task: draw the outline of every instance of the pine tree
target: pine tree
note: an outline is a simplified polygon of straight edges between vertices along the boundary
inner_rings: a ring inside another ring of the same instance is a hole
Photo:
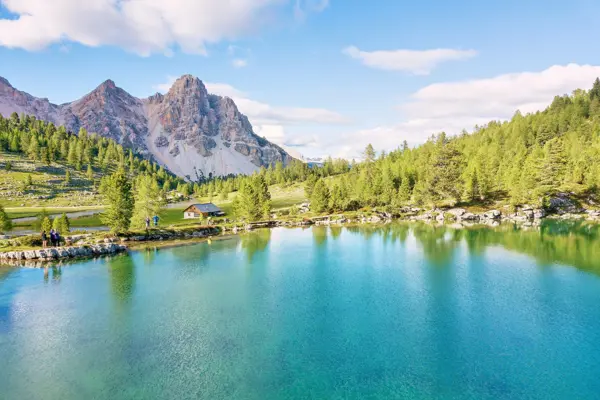
[[[243,182],[233,202],[234,208],[234,212],[237,218],[244,219],[248,221],[256,221],[265,218],[269,218],[271,211],[271,198],[265,178],[261,175],[253,175],[250,180]]]
[[[37,214],[36,220],[34,224],[34,228],[38,231],[41,231],[43,227],[43,223],[47,218],[49,221],[49,215],[46,209],[44,207],[38,215]],[[49,229],[45,231],[49,233]]]
[[[9,218],[2,205],[0,205],[0,232],[5,233],[11,230],[13,226],[11,219]]]
[[[304,191],[307,198],[310,199],[312,195],[313,190],[318,178],[315,175],[311,174],[306,181],[304,187]]]
[[[26,185],[29,189],[30,188],[33,186],[33,182],[31,174],[28,174],[26,178]]]
[[[255,221],[260,218],[260,214],[257,210],[258,196],[254,189],[252,184],[248,181],[244,181],[240,187],[234,201],[234,213],[238,219],[244,219],[248,221]]]
[[[388,205],[392,203],[392,201],[397,195],[396,187],[389,168],[385,168],[381,180],[381,193],[379,197],[379,203],[382,205]]]
[[[45,216],[41,222],[41,231],[43,231],[47,233],[49,233],[52,228],[52,222],[49,216]]]
[[[60,217],[57,216],[52,219],[52,228],[62,234],[61,227]]]
[[[473,167],[472,167],[466,171],[465,176],[465,183],[464,181],[465,192],[463,197],[468,201],[472,202],[480,199],[480,193],[477,170]]]
[[[107,204],[107,208],[101,216],[102,222],[109,226],[112,232],[117,233],[122,233],[127,231],[130,225],[133,212],[134,200],[132,193],[131,185],[124,171],[120,168],[117,172],[102,179],[100,190]]]
[[[329,208],[335,211],[344,211],[346,208],[348,200],[347,195],[342,187],[342,185],[336,182],[333,186],[330,194],[329,203]]]
[[[29,158],[35,161],[40,159],[40,153],[39,144],[37,138],[33,137],[30,141],[29,146],[27,152]]]
[[[254,180],[255,189],[258,198],[258,202],[259,212],[263,218],[270,218],[271,210],[271,196],[266,181],[263,176],[259,175]]]
[[[405,203],[409,201],[411,197],[411,190],[410,179],[408,176],[404,175],[402,178],[400,186],[398,190],[398,199],[399,199],[401,203]]]
[[[86,173],[86,177],[88,181],[92,182],[94,178],[93,170],[91,164],[88,164]]]
[[[596,80],[595,80],[592,88],[590,91],[590,100],[600,99],[600,78],[596,78]]]
[[[66,214],[64,213],[63,213],[60,218],[60,228],[59,232],[62,234],[66,234],[66,233],[70,232],[70,221]]]
[[[436,150],[433,157],[433,163],[426,179],[426,183],[425,187],[427,200],[434,204],[445,199],[450,199],[456,202],[460,199],[461,193],[460,179],[463,167],[462,166],[463,162],[461,153],[455,147],[453,143],[447,143],[445,135],[441,134],[436,145]]]
[[[188,184],[183,184],[180,189],[179,192],[186,198],[188,198],[190,194],[190,188]]]
[[[544,188],[547,194],[548,193],[558,189],[564,180],[568,158],[566,153],[565,153],[563,140],[560,138],[554,138],[546,143],[544,147],[544,158],[540,173],[540,183]]]
[[[77,161],[77,157],[76,146],[74,142],[70,142],[68,150],[67,161],[71,166],[75,166],[75,165]]]
[[[330,194],[329,189],[323,179],[319,179],[316,183],[313,190],[311,198],[311,211],[314,211],[316,213],[321,213],[325,212],[329,210],[329,206]]]
[[[376,154],[372,144],[369,143],[366,147],[363,154],[365,163],[366,162],[372,162],[375,160]]]
[[[49,150],[47,147],[43,147],[40,151],[40,156],[42,163],[43,163],[48,166],[50,166],[51,162],[51,159]]]
[[[68,186],[71,184],[71,175],[69,170],[67,169],[66,173],[65,174],[64,183],[67,187]]]
[[[220,200],[225,201],[228,199],[228,191],[226,190],[222,190],[219,197]]]
[[[151,218],[154,216],[160,216],[162,210],[166,204],[165,203],[163,194],[156,180],[148,175],[143,175],[136,180],[135,191],[135,202],[132,220],[132,226],[135,228],[144,228],[146,218]]]

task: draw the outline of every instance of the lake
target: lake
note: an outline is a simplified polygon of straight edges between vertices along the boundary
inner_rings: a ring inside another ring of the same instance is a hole
[[[108,259],[84,261],[45,269],[0,268],[0,386],[2,399],[454,399],[585,399],[600,398],[600,232],[597,225],[548,223],[537,229],[518,229],[514,227],[459,229],[416,224],[396,224],[342,228],[324,227],[263,230],[209,243],[156,249],[149,248]]]

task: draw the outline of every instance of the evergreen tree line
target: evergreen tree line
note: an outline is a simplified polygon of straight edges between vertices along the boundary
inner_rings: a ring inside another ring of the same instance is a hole
[[[38,120],[34,117],[25,115],[20,116],[13,112],[9,118],[5,118],[0,115],[0,152],[5,152],[19,154],[31,160],[50,165],[54,162],[60,163],[79,171],[85,171],[87,178],[92,182],[95,171],[106,173],[119,169],[124,169],[132,176],[142,174],[152,175],[156,179],[163,189],[171,190],[186,183],[182,179],[175,176],[156,163],[136,155],[131,149],[126,149],[112,139],[105,138],[95,133],[89,134],[85,129],[81,128],[77,135],[67,132],[63,126],[56,127],[53,123]],[[68,185],[71,179],[71,175],[68,169],[64,181]],[[13,165],[7,165],[5,169],[10,169]]]
[[[282,162],[277,162],[273,166],[265,167],[261,167],[259,171],[251,175],[232,175],[224,177],[217,177],[208,179],[202,182],[197,182],[192,184],[192,190],[195,196],[200,197],[207,197],[218,198],[225,201],[228,197],[229,193],[236,192],[241,188],[250,184],[256,183],[255,176],[259,174],[268,186],[278,184],[284,186],[288,186],[294,183],[303,182],[311,177],[326,177],[345,173],[349,171],[351,167],[347,160],[327,158],[321,167],[312,167],[308,164],[297,160],[293,160],[285,167]]]
[[[307,198],[311,200],[311,208],[317,212],[355,210],[362,207],[377,207],[395,209],[410,205],[435,206],[462,204],[484,204],[499,200],[514,205],[529,204],[539,206],[546,205],[549,197],[559,192],[568,192],[577,195],[596,195],[600,186],[600,79],[596,79],[591,90],[576,90],[570,95],[556,96],[550,106],[543,111],[524,115],[517,111],[509,122],[492,121],[484,126],[478,126],[470,135],[465,131],[458,136],[450,137],[444,133],[431,136],[427,142],[415,148],[409,148],[406,142],[394,151],[377,155],[372,146],[367,146],[361,163],[330,159],[321,167],[311,168],[304,163],[294,162],[284,168],[281,164],[260,171],[251,176],[239,176],[232,178],[217,178],[194,187],[194,191],[203,196],[221,195],[224,199],[230,193],[255,182],[255,175],[261,176],[267,184],[304,182]]]

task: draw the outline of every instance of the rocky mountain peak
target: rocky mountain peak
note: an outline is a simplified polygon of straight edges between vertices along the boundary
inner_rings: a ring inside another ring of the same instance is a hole
[[[177,79],[173,84],[166,96],[171,98],[178,97],[189,97],[206,99],[208,97],[208,93],[206,88],[202,81],[196,77],[189,75],[184,75]]]
[[[8,80],[0,76],[0,85],[10,87],[8,88],[13,88],[11,84],[10,84]]]
[[[108,89],[115,89],[116,87],[116,85],[114,81],[110,79],[109,79],[105,81],[98,87],[105,90]]]

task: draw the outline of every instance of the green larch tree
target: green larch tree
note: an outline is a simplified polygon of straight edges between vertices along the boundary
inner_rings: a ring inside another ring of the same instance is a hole
[[[115,233],[124,233],[129,229],[135,201],[132,192],[131,183],[123,170],[120,169],[114,173],[103,178],[101,182],[100,191],[104,198],[107,204],[105,211],[101,216],[101,220]]]

